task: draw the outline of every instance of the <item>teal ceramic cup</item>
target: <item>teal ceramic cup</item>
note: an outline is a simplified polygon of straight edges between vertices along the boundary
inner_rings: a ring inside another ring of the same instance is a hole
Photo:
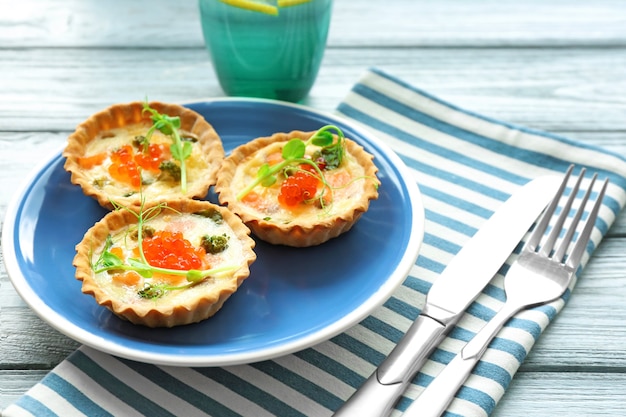
[[[220,84],[225,93],[231,96],[256,97],[298,102],[307,96],[316,79],[324,53],[331,18],[332,0],[199,0],[199,5],[204,39]]]

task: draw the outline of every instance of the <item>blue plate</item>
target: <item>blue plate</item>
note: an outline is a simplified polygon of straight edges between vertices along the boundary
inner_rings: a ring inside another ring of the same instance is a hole
[[[180,366],[218,366],[256,362],[300,350],[333,337],[361,320],[384,302],[403,281],[416,260],[423,236],[424,213],[418,188],[398,156],[371,134],[344,119],[293,104],[257,99],[219,99],[186,105],[204,116],[220,135],[227,151],[258,136],[267,136],[279,131],[315,130],[326,124],[334,124],[374,155],[381,182],[379,199],[372,202],[369,209],[351,231],[320,246],[309,248],[293,248],[270,245],[259,241],[256,248],[258,259],[251,267],[251,275],[215,316],[201,323],[168,329],[150,329],[125,322],[97,304],[91,296],[82,295],[80,282],[75,279],[73,266],[74,248],[88,229],[106,213],[92,198],[84,196],[80,187],[70,184],[70,176],[63,168],[64,159],[59,152],[37,169],[21,188],[9,206],[5,221],[2,240],[4,259],[12,283],[22,298],[42,319],[67,336],[96,349],[125,358],[149,363]],[[216,202],[215,195],[211,194],[206,199]]]

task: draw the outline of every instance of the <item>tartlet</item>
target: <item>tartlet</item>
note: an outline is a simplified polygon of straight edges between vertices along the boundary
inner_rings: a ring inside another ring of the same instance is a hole
[[[106,214],[103,218],[88,230],[78,245],[73,263],[76,268],[76,278],[82,282],[82,292],[93,296],[97,302],[125,320],[150,327],[170,327],[198,322],[214,315],[250,274],[250,265],[257,259],[253,249],[255,245],[249,230],[238,217],[223,207],[204,201],[180,199],[146,207],[136,211],[132,208],[119,208]]]
[[[258,238],[270,243],[298,247],[317,246],[348,231],[369,208],[370,201],[377,199],[379,182],[373,156],[357,143],[344,137],[342,132],[334,126],[327,126],[315,132],[293,131],[289,133],[277,133],[271,136],[257,138],[236,148],[225,158],[219,171],[215,188],[220,202],[239,216]],[[312,138],[321,138],[333,141],[330,145],[316,145]],[[284,155],[291,153],[294,146],[302,157],[286,162],[292,157]],[[281,168],[277,173],[261,178],[274,168]],[[335,154],[341,149],[342,158],[339,164]]]
[[[76,130],[69,136],[63,154],[66,159],[64,167],[71,175],[71,182],[80,186],[85,194],[94,198],[104,207],[112,209],[111,199],[125,206],[140,206],[142,196],[147,201],[162,201],[177,198],[203,198],[215,181],[217,171],[224,157],[223,145],[217,131],[199,114],[178,104],[133,102],[126,104],[117,104],[93,115],[77,126]],[[151,118],[152,112],[180,119],[180,145],[191,144],[191,154],[184,159],[186,179],[181,178],[181,162],[169,148],[175,141],[174,136],[153,128],[148,136],[149,129],[157,124]]]

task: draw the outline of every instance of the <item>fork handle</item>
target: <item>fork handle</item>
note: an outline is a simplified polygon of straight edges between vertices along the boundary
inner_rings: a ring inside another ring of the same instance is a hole
[[[520,310],[520,307],[510,302],[506,302],[503,306],[489,322],[471,339],[461,351],[461,354],[464,359],[469,359],[475,357],[479,359],[487,348],[490,342],[504,325],[516,312]]]
[[[513,303],[507,302],[498,312],[466,345],[453,359],[430,383],[426,388],[404,413],[402,417],[439,417],[446,409],[453,399],[456,393],[466,380],[493,338],[502,327],[520,308]]]

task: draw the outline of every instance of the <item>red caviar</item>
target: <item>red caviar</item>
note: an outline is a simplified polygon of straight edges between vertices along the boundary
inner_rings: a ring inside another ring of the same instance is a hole
[[[125,145],[118,149],[112,152],[110,156],[112,164],[109,168],[109,172],[113,179],[128,184],[137,190],[141,185],[141,178],[140,169],[152,171],[158,173],[161,162],[169,157],[168,150],[163,145],[155,144],[150,144],[146,152],[135,153],[132,145]]]
[[[314,168],[307,164],[303,164],[295,174],[290,176],[282,183],[280,192],[278,196],[279,203],[288,207],[292,207],[311,199],[316,195],[320,181],[315,172]]]
[[[162,145],[156,144],[150,144],[146,152],[142,152],[138,153],[134,156],[134,160],[137,165],[144,169],[157,172],[160,170],[159,167],[161,163],[164,159],[163,157],[166,148]]]
[[[146,259],[150,265],[157,267],[184,271],[194,269],[202,269],[203,265],[203,260],[206,254],[205,250],[200,247],[195,247],[187,240],[183,236],[182,232],[157,231],[149,238],[143,239],[143,249]]]
[[[109,169],[109,173],[115,180],[126,183],[137,189],[141,186],[141,177],[138,169],[133,159],[133,150],[130,145],[126,145],[110,153],[112,163]]]

